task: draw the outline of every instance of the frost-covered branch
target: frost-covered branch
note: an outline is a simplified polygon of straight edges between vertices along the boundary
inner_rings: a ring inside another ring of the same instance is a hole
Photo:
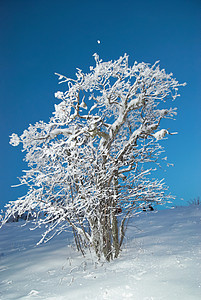
[[[163,119],[174,119],[176,115],[176,109],[171,107],[167,108],[170,101],[179,97],[178,88],[185,84],[179,84],[173,76],[160,69],[158,61],[152,66],[145,63],[135,63],[129,67],[127,54],[114,61],[103,62],[98,55],[94,53],[95,65],[88,74],[77,68],[76,79],[71,79],[63,75],[56,73],[59,77],[59,83],[66,85],[66,92],[59,91],[54,94],[57,100],[53,114],[48,123],[41,121],[29,126],[21,135],[11,134],[10,144],[14,146],[22,144],[23,150],[26,154],[25,158],[29,168],[20,179],[20,184],[26,185],[28,189],[27,195],[9,203],[1,224],[7,222],[11,216],[16,214],[21,215],[26,212],[31,215],[34,223],[34,228],[44,226],[45,230],[40,242],[47,241],[53,236],[71,227],[78,249],[84,253],[84,246],[92,247],[99,258],[103,255],[108,261],[119,256],[125,234],[127,221],[149,204],[160,204],[171,199],[171,195],[167,194],[164,182],[160,180],[152,179],[154,168],[160,164],[160,154],[164,151],[159,142],[170,133],[169,129],[163,128]]]

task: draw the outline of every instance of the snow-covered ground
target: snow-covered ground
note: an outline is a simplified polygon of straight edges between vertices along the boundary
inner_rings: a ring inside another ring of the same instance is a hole
[[[182,207],[174,209],[143,213],[130,224],[128,231],[128,237],[125,241],[124,249],[118,259],[110,263],[98,263],[89,252],[84,259],[70,244],[71,238],[69,233],[60,235],[46,244],[35,246],[41,233],[39,230],[30,232],[27,226],[21,227],[22,223],[8,223],[0,231],[0,300],[21,299],[53,299],[58,300],[103,299],[114,300],[118,299],[149,300],[157,300],[161,299],[172,300],[188,300],[201,299],[201,206],[192,206],[190,207]]]

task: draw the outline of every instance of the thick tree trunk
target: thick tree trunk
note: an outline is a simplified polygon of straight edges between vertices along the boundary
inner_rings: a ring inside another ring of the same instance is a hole
[[[114,211],[112,214],[104,215],[104,216],[101,221],[97,217],[95,218],[91,218],[89,221],[91,240],[91,246],[94,250],[96,254],[98,259],[100,259],[102,255],[108,261],[110,261],[118,257],[120,252],[119,231],[118,226],[117,217]],[[77,248],[80,251],[84,254],[83,245],[79,238],[79,236],[74,230],[74,236]]]
[[[103,236],[102,234],[103,242],[103,253],[106,260],[109,261],[112,259],[113,259],[112,251],[112,247],[111,230],[109,216],[105,216],[102,224],[102,228]]]
[[[114,253],[114,258],[117,258],[119,254],[120,250],[119,238],[118,227],[117,217],[113,212],[112,219],[112,237],[113,241]]]

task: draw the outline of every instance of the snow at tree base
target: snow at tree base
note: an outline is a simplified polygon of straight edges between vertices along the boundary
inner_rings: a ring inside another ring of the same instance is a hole
[[[22,227],[24,221],[5,224],[0,233],[0,300],[26,300],[30,299],[63,300],[78,300],[82,299],[95,300],[123,300],[127,299],[136,300],[201,300],[201,206],[195,206],[183,207],[167,210],[148,212],[143,212],[129,224],[127,235],[123,248],[120,253],[119,258],[109,263],[102,259],[99,263],[93,253],[88,251],[84,258],[72,243],[72,234],[68,231],[56,237],[47,243],[36,246],[43,228],[30,232],[31,223]]]
[[[150,205],[161,204],[172,199],[163,180],[154,178],[153,170],[166,161],[163,156],[164,151],[159,141],[171,133],[169,129],[163,128],[163,119],[173,119],[176,115],[176,108],[172,108],[172,102],[179,96],[177,88],[186,84],[179,84],[172,74],[166,74],[165,69],[160,69],[158,61],[152,66],[146,63],[136,63],[129,67],[127,54],[115,61],[103,62],[98,55],[94,54],[96,65],[90,68],[90,73],[84,73],[77,68],[76,79],[70,79],[63,75],[57,74],[66,91],[58,91],[55,95],[59,103],[55,105],[55,110],[48,123],[40,121],[26,129],[20,136],[12,133],[10,143],[14,146],[22,144],[26,162],[29,168],[20,179],[20,184],[28,186],[27,194],[15,201],[9,203],[2,225],[13,215],[28,213],[34,221],[36,228],[44,225],[44,231],[40,242],[47,241],[53,236],[71,228],[78,249],[84,254],[86,247],[92,247],[99,259],[103,256],[109,261],[118,257],[125,238],[127,225],[130,218],[135,216],[142,210]]]

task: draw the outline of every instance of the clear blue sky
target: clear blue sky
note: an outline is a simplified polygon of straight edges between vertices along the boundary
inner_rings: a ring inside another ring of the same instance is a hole
[[[177,196],[176,204],[181,204],[180,198],[184,198],[184,202],[201,195],[201,74],[201,2],[197,0],[170,0],[166,1],[156,0],[126,0],[122,1],[104,0],[99,1],[81,0],[74,1],[66,0],[0,0],[0,90],[0,128],[1,132],[0,159],[0,207],[10,200],[14,200],[23,193],[23,188],[11,188],[11,185],[18,183],[17,177],[21,176],[22,169],[26,169],[20,147],[13,147],[9,145],[9,136],[14,132],[20,134],[29,124],[41,120],[48,121],[56,101],[54,94],[59,88],[54,71],[63,74],[73,77],[77,66],[87,72],[89,66],[93,64],[92,54],[97,52],[103,60],[116,59],[125,52],[129,54],[131,63],[135,60],[153,63],[159,59],[161,66],[171,73],[181,82],[187,82],[187,86],[180,90],[181,96],[174,104],[178,109],[178,116],[176,121],[171,121],[168,125],[171,130],[180,132],[177,136],[170,136],[168,141],[163,141],[169,161],[175,164],[174,168],[168,168],[166,172],[160,172],[160,177],[165,177],[171,192]],[[102,41],[99,45],[96,40]]]

